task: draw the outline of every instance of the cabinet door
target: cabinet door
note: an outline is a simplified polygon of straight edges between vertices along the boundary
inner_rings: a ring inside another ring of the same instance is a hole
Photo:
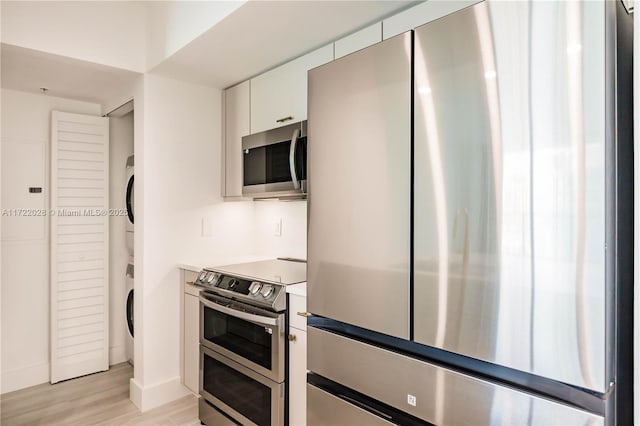
[[[382,22],[377,23],[372,25],[354,33],[335,42],[335,59],[342,57],[382,41]]]
[[[251,80],[251,133],[255,133],[270,129],[279,127],[307,119],[307,71],[311,69],[331,61],[333,57],[333,44],[330,44],[256,77]]]
[[[291,426],[301,426],[306,425],[306,380],[307,332],[294,328],[290,328],[289,339],[289,353],[290,357],[289,370],[289,417]]]
[[[442,17],[479,2],[479,0],[460,0],[456,1],[430,1],[424,2],[390,17],[383,21],[383,38],[384,40],[413,29],[424,24]]]
[[[185,386],[195,393],[199,393],[199,324],[199,298],[185,292],[184,297],[184,373],[183,381]]]
[[[224,171],[222,192],[224,197],[242,197],[243,174],[242,157],[242,143],[241,138],[250,133],[250,122],[249,118],[250,108],[250,85],[249,80],[230,88],[225,91],[225,135],[223,160],[224,162]]]

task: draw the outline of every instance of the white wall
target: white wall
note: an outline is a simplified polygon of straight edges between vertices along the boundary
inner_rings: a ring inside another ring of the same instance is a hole
[[[0,5],[2,9],[1,36],[2,42],[23,47],[139,72],[146,72],[146,9],[145,2],[121,1],[106,1],[102,2],[88,1],[2,1]]]
[[[1,314],[2,340],[1,393],[49,381],[49,238],[47,217],[2,217],[2,249]],[[50,115],[52,110],[96,115],[100,114],[100,105],[66,99],[1,89],[2,116],[1,121],[2,174],[2,209],[27,207],[48,208],[49,181]],[[27,193],[27,186],[43,186],[43,193],[39,195]]]
[[[260,201],[254,203],[255,208],[254,229],[254,251],[257,255],[273,257],[289,257],[307,259],[307,201],[299,201],[282,202],[278,201]],[[276,235],[276,226],[279,222],[281,226],[281,236]]]
[[[212,27],[243,4],[247,0],[233,0],[231,1],[196,1],[162,2],[147,2],[148,14],[148,44],[147,48],[148,56],[147,69],[151,69]]]
[[[216,257],[238,256],[250,252],[252,228],[251,223],[253,208],[252,203],[223,203],[220,194],[220,182],[221,92],[215,89],[188,84],[152,75],[145,75],[142,87],[135,96],[136,213],[135,282],[136,304],[134,374],[131,384],[131,400],[143,411],[186,394],[187,390],[180,383],[180,297],[179,274],[176,264],[180,259],[195,258],[206,260]],[[212,237],[202,237],[202,219],[210,223]],[[138,133],[138,120],[142,113],[143,132]]]
[[[127,360],[125,351],[126,327],[126,270],[129,258],[125,239],[127,216],[111,216],[109,220],[109,279],[110,293],[109,297],[110,327],[110,349],[109,364],[113,365]],[[109,133],[110,137],[109,152],[109,208],[126,210],[126,159],[133,153],[134,145],[134,113],[131,112],[122,117],[111,117],[109,121]]]

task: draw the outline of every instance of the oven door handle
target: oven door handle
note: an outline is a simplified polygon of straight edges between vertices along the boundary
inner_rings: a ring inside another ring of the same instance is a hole
[[[199,298],[201,303],[207,307],[240,319],[252,322],[260,325],[273,326],[278,326],[278,318],[272,318],[253,314],[246,312],[241,311],[221,305],[210,300],[205,297],[201,296]]]

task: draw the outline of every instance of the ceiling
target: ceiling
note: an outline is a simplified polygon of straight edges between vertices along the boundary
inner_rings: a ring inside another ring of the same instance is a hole
[[[2,43],[0,47],[1,51],[1,82],[3,88],[35,93],[41,93],[40,88],[44,87],[49,89],[46,93],[51,96],[55,96],[96,103],[104,105],[113,101],[116,94],[122,93],[124,88],[129,88],[140,74],[135,72],[56,55]]]
[[[393,0],[342,0],[338,1],[316,0],[284,1],[255,0],[249,1],[155,67],[150,72],[180,80],[222,89],[252,77],[331,42],[413,5],[417,1]],[[41,87],[47,87],[49,95],[108,105],[120,94],[129,92],[140,73],[3,43],[0,45],[1,55],[1,84],[3,88],[38,93]]]
[[[417,1],[371,1],[367,0],[347,1],[308,0],[304,1],[249,1],[150,71],[153,73],[212,87],[224,88],[245,80],[292,59],[320,47],[415,4]]]

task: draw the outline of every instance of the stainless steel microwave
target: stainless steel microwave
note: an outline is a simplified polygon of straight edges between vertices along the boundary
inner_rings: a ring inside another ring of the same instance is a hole
[[[307,121],[302,121],[293,124],[259,133],[253,134],[242,138],[243,160],[243,196],[256,199],[265,198],[306,198],[307,140]]]

